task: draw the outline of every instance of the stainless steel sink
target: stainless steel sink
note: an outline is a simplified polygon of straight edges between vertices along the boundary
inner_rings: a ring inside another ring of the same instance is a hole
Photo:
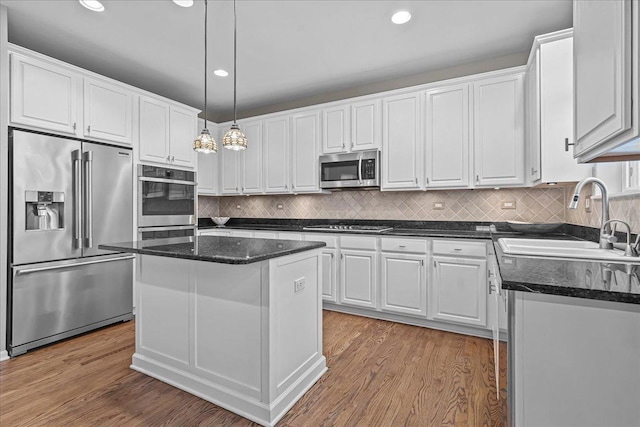
[[[640,257],[633,257],[625,256],[624,251],[616,249],[600,249],[598,243],[587,241],[565,240],[539,239],[526,239],[502,238],[497,241],[505,255],[522,256],[530,256],[552,258],[591,260],[640,264]]]

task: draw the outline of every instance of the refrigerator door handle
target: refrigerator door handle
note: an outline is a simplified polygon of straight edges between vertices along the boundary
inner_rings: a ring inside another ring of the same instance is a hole
[[[93,213],[92,208],[93,204],[92,197],[93,190],[92,179],[93,151],[88,151],[83,153],[84,169],[84,202],[85,206],[84,213],[84,223],[85,227],[84,234],[84,247],[89,248],[93,248],[93,229],[92,225],[93,221]]]
[[[135,255],[127,255],[125,256],[105,259],[97,260],[93,260],[84,262],[68,264],[64,264],[51,266],[41,267],[22,269],[17,269],[15,273],[17,275],[39,272],[43,271],[59,269],[68,268],[74,268],[78,266],[82,266],[87,265],[104,263],[109,262],[126,260],[135,258]]]
[[[73,195],[74,213],[73,236],[73,248],[76,249],[80,248],[81,242],[81,217],[82,213],[81,198],[81,159],[82,155],[80,150],[76,150],[72,152],[73,172]]]

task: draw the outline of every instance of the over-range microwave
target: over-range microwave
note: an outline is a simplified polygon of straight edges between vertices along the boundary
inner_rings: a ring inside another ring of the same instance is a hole
[[[380,152],[376,150],[358,152],[335,154],[320,156],[320,187],[326,189],[349,188],[355,188],[380,187]]]

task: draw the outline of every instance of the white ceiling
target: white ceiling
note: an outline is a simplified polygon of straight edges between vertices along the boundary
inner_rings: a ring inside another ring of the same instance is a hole
[[[336,0],[238,0],[238,108],[240,117],[243,111],[459,65],[530,50],[533,36],[572,27],[572,0],[424,0],[420,1]],[[9,41],[95,72],[202,109],[203,105],[203,72],[204,2],[199,0],[190,8],[177,7],[171,0],[102,0],[106,10],[99,14],[85,9],[75,0],[0,0],[8,8]],[[209,0],[209,72],[221,67],[232,73],[233,2],[229,0]],[[218,121],[231,118],[233,98],[233,78],[217,78],[211,73],[209,79],[209,118]],[[400,9],[409,10],[414,17],[407,25],[395,25],[390,22],[391,14]]]

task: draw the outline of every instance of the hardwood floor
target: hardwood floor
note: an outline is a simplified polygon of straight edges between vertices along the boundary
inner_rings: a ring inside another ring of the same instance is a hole
[[[328,311],[324,311],[324,348],[329,370],[277,425],[280,426],[497,426],[506,425],[506,345],[501,346],[500,399],[496,397],[492,344],[489,340]],[[0,426],[80,426],[89,425],[112,426],[258,426],[256,424],[180,390],[129,369],[134,347],[134,321],[107,328],[35,351],[0,364]]]

